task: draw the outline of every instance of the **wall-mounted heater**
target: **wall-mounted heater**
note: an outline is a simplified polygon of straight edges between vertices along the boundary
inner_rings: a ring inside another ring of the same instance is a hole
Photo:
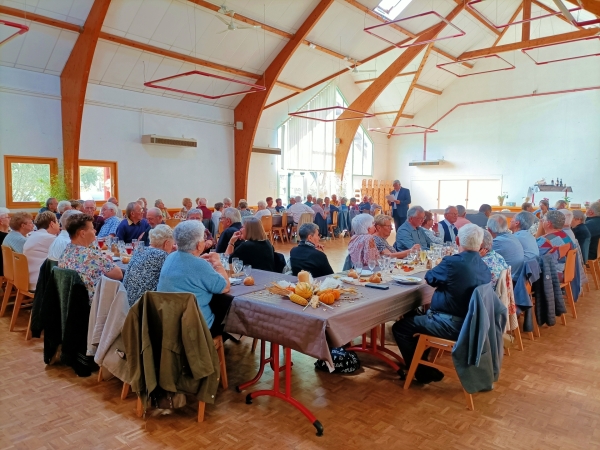
[[[428,161],[413,161],[409,162],[409,166],[438,166],[442,164],[443,164],[444,160],[432,160]]]
[[[160,136],[152,134],[148,135],[142,135],[142,144],[162,145],[171,146],[188,147],[197,148],[197,143],[196,139],[190,138],[183,138]]]

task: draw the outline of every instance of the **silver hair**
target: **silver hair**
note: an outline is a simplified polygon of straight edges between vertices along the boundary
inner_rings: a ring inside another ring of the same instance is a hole
[[[575,210],[571,213],[573,213],[573,219],[578,219],[582,221],[582,223],[585,223],[586,219],[586,216],[584,212],[580,210]]]
[[[448,214],[451,210],[452,208],[456,208],[455,206],[451,205],[450,205],[446,207],[444,211],[444,214]]]
[[[257,206],[260,207],[266,207],[267,205],[265,201],[261,200],[257,202]]]
[[[229,219],[232,223],[236,223],[241,222],[241,215],[238,209],[237,208],[229,207],[231,208],[226,208],[223,213],[223,217]]]
[[[562,212],[565,217],[565,221],[563,227],[570,227],[573,217],[573,212],[567,209],[561,209],[558,211]]]
[[[294,198],[296,202],[302,202],[302,198],[301,196],[297,196]]]
[[[461,218],[462,217],[466,214],[466,208],[462,205],[458,205],[456,206],[458,213],[458,214]]]
[[[554,229],[560,230],[564,227],[565,223],[565,215],[560,211],[553,210],[549,210],[544,219],[551,224]]]
[[[196,214],[200,214],[200,215],[203,219],[203,213],[201,209],[197,208],[192,208],[192,209],[188,211],[187,215],[188,219],[190,215]]]
[[[364,235],[368,234],[368,228],[373,224],[374,220],[373,216],[369,214],[359,214],[352,219],[351,227],[353,232],[358,235]]]
[[[396,184],[397,182],[397,184],[401,184],[399,180],[395,179],[397,180],[394,180],[392,184]]]
[[[107,208],[112,210],[115,214],[115,216],[118,212],[118,208],[114,203],[110,202],[106,202],[103,206],[103,207],[106,206]]]
[[[71,207],[71,202],[67,200],[63,200],[59,202],[57,208],[58,212],[62,214],[67,206]]]
[[[199,204],[202,205],[206,205],[207,203],[207,199],[203,197],[200,197],[199,200]]]
[[[483,230],[483,238],[481,246],[481,248],[488,250],[488,251],[492,249],[493,245],[493,238],[489,231],[485,230]],[[462,245],[462,240],[461,243]]]
[[[488,218],[487,225],[488,230],[496,234],[506,233],[508,229],[506,217],[501,214],[494,214]]]
[[[162,199],[156,199],[154,203],[155,207],[158,207],[158,204],[163,203]]]
[[[530,229],[536,221],[536,217],[533,213],[526,211],[521,211],[513,217],[512,221],[518,221],[520,230],[524,230],[526,231]]]
[[[600,216],[600,201],[599,201],[591,204],[588,209],[592,211],[595,217],[596,216]]]
[[[178,250],[183,252],[190,253],[196,250],[198,246],[198,244],[204,240],[204,234],[205,228],[201,221],[194,220],[190,220],[179,223],[175,228],[173,234]]]
[[[299,237],[301,240],[305,240],[311,235],[315,233],[315,231],[319,228],[316,224],[312,223],[304,223],[299,227],[298,232]]]
[[[162,212],[159,208],[155,207],[151,207],[147,209],[147,214],[151,212],[151,211],[155,213],[158,216],[162,216]]]
[[[73,210],[68,210],[66,211],[61,215],[60,222],[62,229],[65,230],[66,228],[68,219],[73,216],[78,214],[82,214],[82,212],[81,211],[72,209]]]
[[[423,213],[426,211],[420,206],[417,205],[410,208],[407,213],[407,217],[409,218],[413,217],[417,215],[417,213]]]
[[[0,207],[0,216],[5,215],[6,215],[10,214],[10,210],[9,209],[4,207]]]
[[[466,250],[477,251],[481,248],[484,233],[482,228],[477,225],[473,224],[466,224],[459,229],[458,235],[460,246]]]
[[[555,209],[559,210],[564,209],[567,207],[567,203],[566,201],[561,199],[562,200],[558,200],[555,204]]]
[[[96,207],[96,203],[95,202],[93,199],[88,199],[90,200],[85,200],[83,203],[83,204],[85,208],[85,204],[89,202],[92,202],[94,206],[94,208]]]
[[[223,203],[227,203],[232,204],[232,200],[229,198],[225,197],[223,200]]]
[[[149,231],[150,244],[154,247],[162,247],[165,242],[170,239],[173,239],[173,230],[168,226],[163,224],[159,224],[154,228]]]

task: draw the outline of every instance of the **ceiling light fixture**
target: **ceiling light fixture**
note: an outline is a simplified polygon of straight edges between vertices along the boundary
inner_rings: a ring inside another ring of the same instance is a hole
[[[436,129],[418,126],[419,125],[398,125],[400,126],[384,127],[368,128],[368,131],[378,133],[386,134],[390,136],[410,135],[417,134],[435,133],[439,131]],[[408,132],[395,132],[396,129],[404,129]]]
[[[16,28],[17,30],[12,34],[7,37],[1,41],[0,42],[0,46],[8,42],[14,38],[29,31],[29,27],[28,26],[0,19],[0,25],[4,25],[12,28]]]
[[[287,114],[290,116],[323,122],[331,122],[353,120],[360,120],[367,118],[375,117],[375,115],[371,113],[359,111],[339,106],[334,106],[330,107],[322,108],[311,110],[298,111]],[[355,116],[339,119],[343,112],[349,112]],[[315,114],[321,117],[315,117],[307,116],[307,114]],[[333,111],[333,117],[331,114]]]
[[[473,6],[486,0],[472,0],[467,3],[466,7],[475,13],[480,17],[487,23],[493,27],[497,29],[502,29],[511,26],[520,24],[555,16],[563,14],[561,11],[558,11],[530,18],[503,24],[495,24],[480,11]],[[577,7],[566,10],[570,12],[578,11],[582,9],[581,7]]]
[[[484,56],[445,63],[439,64],[436,65],[436,68],[443,70],[452,74],[459,78],[482,74],[495,72],[515,69],[515,66],[503,58],[496,54]],[[466,62],[479,61],[490,61],[490,58],[499,60],[507,65],[499,68],[492,68],[489,70],[482,70],[478,72],[471,72],[471,70],[477,70],[476,66],[472,69],[466,69],[462,64]],[[453,66],[456,65],[464,71],[469,70],[469,73],[465,73],[461,74],[455,72],[445,67]]]

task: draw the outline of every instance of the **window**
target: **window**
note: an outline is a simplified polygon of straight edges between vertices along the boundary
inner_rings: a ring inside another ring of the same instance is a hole
[[[49,194],[50,190],[51,178],[58,176],[58,168],[57,159],[53,158],[22,157],[5,155],[4,159],[6,204],[8,208],[16,209],[23,208],[37,208],[45,201]]]
[[[374,10],[377,13],[389,20],[395,20],[406,7],[410,4],[412,0],[382,0],[379,4]]]
[[[80,198],[85,199],[91,199],[95,200],[97,204],[102,204],[109,198],[113,196],[118,197],[117,163],[112,161],[80,160],[79,165],[80,189]]]
[[[358,130],[353,141],[352,149],[353,161],[353,175],[372,176],[373,162],[373,143],[363,127],[361,125]]]

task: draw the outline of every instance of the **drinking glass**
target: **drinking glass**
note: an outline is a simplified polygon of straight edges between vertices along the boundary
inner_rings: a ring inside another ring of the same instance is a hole
[[[229,270],[229,261],[228,256],[224,254],[220,254],[220,259],[223,266],[226,271]]]
[[[133,251],[133,244],[125,244],[125,250],[128,255],[131,255]]]
[[[425,263],[427,259],[427,252],[428,251],[421,249],[419,253],[419,258],[422,264],[426,264]]]
[[[390,265],[392,270],[396,268],[397,260],[397,258],[395,257],[391,257],[390,260]]]
[[[252,266],[250,265],[244,265],[243,268],[244,274],[245,272],[246,277],[249,277],[251,275],[252,271]]]
[[[360,262],[356,263],[353,263],[353,267],[359,277],[362,273],[363,269],[362,263]]]
[[[371,272],[374,270],[377,264],[377,261],[373,259],[370,259],[368,262],[368,267]]]
[[[236,258],[235,262],[234,260],[233,263],[234,274],[238,274],[242,271],[243,267],[243,261],[240,260]]]

